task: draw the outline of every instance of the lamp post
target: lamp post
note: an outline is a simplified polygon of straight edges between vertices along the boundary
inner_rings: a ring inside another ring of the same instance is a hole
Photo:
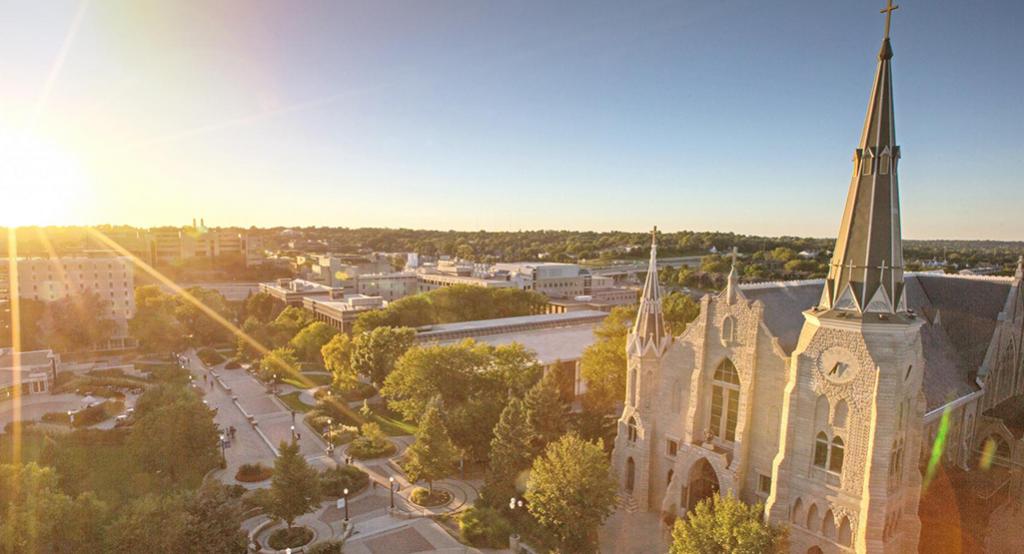
[[[224,434],[220,434],[220,443],[222,451],[222,462],[225,468],[226,466],[226,438]]]
[[[348,499],[349,489],[344,487],[343,492],[345,503],[345,516],[344,520],[346,524],[349,522],[349,503]]]
[[[295,422],[295,418],[296,414],[295,410],[291,410],[291,418],[292,426],[294,427]]]
[[[395,478],[391,476],[389,478],[390,504],[390,507],[393,511],[395,507],[394,500]]]
[[[514,514],[518,508],[521,511],[524,505],[523,500],[512,497],[509,502],[509,508]],[[513,522],[513,532],[510,536],[510,545],[513,551],[517,551],[519,543],[519,534],[515,532],[515,526]]]
[[[327,433],[330,452],[333,454],[334,448],[333,425],[333,418],[329,417],[328,420],[328,431]]]
[[[296,441],[295,428],[294,424],[290,426],[291,438],[294,443],[295,439]]]
[[[69,426],[73,428],[74,424],[74,412],[71,410],[67,410],[67,414],[69,418]]]

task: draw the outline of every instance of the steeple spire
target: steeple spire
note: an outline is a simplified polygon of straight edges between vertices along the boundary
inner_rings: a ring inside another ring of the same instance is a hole
[[[652,241],[649,265],[639,309],[633,331],[634,340],[642,353],[648,345],[654,345],[658,352],[666,341],[666,329],[662,313],[661,296],[658,278],[657,255],[657,228],[654,227],[651,233]]]
[[[726,298],[728,303],[730,304],[734,303],[737,297],[737,292],[739,283],[736,269],[737,263],[737,247],[734,246],[732,250],[731,259],[731,268],[727,278],[726,289]]]
[[[849,310],[861,313],[892,313],[905,312],[901,226],[897,171],[900,149],[896,144],[895,134],[891,68],[893,53],[889,38],[889,22],[895,6],[888,0],[885,31],[860,143],[854,154],[854,168],[843,217],[825,288],[818,308]]]

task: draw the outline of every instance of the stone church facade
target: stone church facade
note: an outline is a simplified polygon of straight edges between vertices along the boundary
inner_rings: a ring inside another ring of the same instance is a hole
[[[1018,400],[1024,432],[1024,333],[1024,260],[1013,278],[984,278],[925,273],[904,275],[897,173],[900,148],[896,146],[890,63],[893,55],[887,32],[881,48],[862,138],[855,152],[850,189],[828,277],[824,280],[740,285],[734,269],[723,292],[702,298],[699,315],[680,336],[669,336],[662,317],[655,242],[637,320],[627,339],[627,391],[611,462],[627,504],[668,517],[683,516],[701,500],[717,492],[733,494],[748,503],[763,502],[768,520],[789,526],[792,552],[916,552],[921,525],[918,515],[923,466],[939,438],[943,462],[970,470],[992,433],[977,433],[978,421],[993,421],[991,409]]]

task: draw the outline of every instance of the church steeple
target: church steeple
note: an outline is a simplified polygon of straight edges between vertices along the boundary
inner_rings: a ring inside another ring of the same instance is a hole
[[[854,167],[843,217],[825,288],[818,308],[847,310],[862,313],[894,313],[905,312],[902,241],[897,171],[900,149],[895,140],[891,63],[893,52],[889,38],[889,21],[894,7],[890,2],[888,8],[881,11],[886,14],[885,34],[878,56],[878,62],[860,143],[854,154]]]
[[[648,346],[653,345],[658,352],[667,341],[667,334],[662,311],[661,294],[658,279],[657,254],[657,229],[655,226],[651,233],[652,241],[649,265],[639,309],[633,331],[635,343],[639,351],[643,352]]]

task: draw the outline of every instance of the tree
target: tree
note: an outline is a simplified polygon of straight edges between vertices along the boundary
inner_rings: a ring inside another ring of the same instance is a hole
[[[220,453],[218,447],[218,435],[211,410],[193,393],[183,386],[163,385],[146,392],[139,400],[136,410],[136,422],[127,441],[127,447],[134,464],[141,470],[153,474],[158,474],[173,484],[188,483],[194,485],[199,482],[207,471],[220,464]]]
[[[549,443],[558,439],[566,430],[566,419],[567,409],[560,396],[557,383],[557,379],[554,371],[550,371],[530,389],[524,399],[527,419],[535,438],[535,443],[538,449],[542,449]]]
[[[348,390],[355,386],[358,381],[358,375],[351,364],[351,356],[354,342],[344,332],[334,335],[321,349],[321,354],[326,369],[333,374],[333,386],[340,390]]]
[[[115,326],[113,321],[107,315],[111,309],[109,303],[94,293],[88,292],[74,296],[68,296],[55,301],[46,303],[43,316],[39,326],[46,345],[62,352],[69,352],[94,348],[107,342],[113,334]]]
[[[602,444],[584,441],[574,434],[568,434],[557,441],[549,444],[544,453],[534,461],[525,496],[529,512],[540,524],[557,538],[564,552],[592,552],[596,550],[596,539],[597,529],[612,512],[615,501],[617,484],[612,477]]]
[[[522,401],[513,397],[502,412],[499,421],[493,430],[488,468],[483,491],[483,495],[488,504],[499,507],[505,500],[516,494],[518,478],[530,467],[534,445],[534,436],[528,421],[525,407]]]
[[[303,328],[293,337],[289,343],[295,350],[299,358],[304,361],[314,363],[324,361],[320,351],[326,343],[339,332],[323,322],[316,321],[309,324]]]
[[[670,554],[692,554],[725,553],[742,554],[779,553],[788,551],[786,529],[766,523],[763,518],[763,504],[750,506],[730,495],[723,497],[717,494],[709,498],[702,500],[688,518],[676,520],[672,534],[673,542],[670,548]]]
[[[165,495],[150,494],[137,499],[127,506],[112,524],[107,533],[108,543],[104,551],[119,554],[132,554],[140,552],[180,552],[184,544],[188,518],[185,508],[186,495],[179,493]]]
[[[294,440],[290,443],[282,442],[279,447],[279,454],[275,462],[274,471],[270,490],[272,499],[268,512],[274,517],[284,521],[290,530],[295,518],[314,509],[320,502],[319,476],[315,469],[309,466],[305,459],[300,453],[298,443]]]
[[[279,306],[279,302],[266,292],[260,292],[247,298],[243,306],[243,315],[247,318],[252,317],[257,321],[263,323],[268,323],[278,316],[281,310]]]
[[[190,343],[194,345],[204,345],[229,340],[230,332],[225,326],[196,305],[183,299],[178,301],[175,311],[176,317],[181,324],[185,333],[190,337]],[[199,287],[191,287],[186,291],[201,304],[224,319],[231,319],[231,312],[228,307],[225,298],[219,292]]]
[[[183,547],[178,551],[199,554],[241,554],[246,552],[247,540],[245,532],[241,529],[242,517],[241,505],[238,499],[232,497],[227,486],[223,485],[216,481],[211,481],[194,494],[190,495],[184,507],[187,515]]]
[[[25,465],[17,464],[0,465],[0,504],[3,508],[3,516],[0,520],[0,553],[39,552],[70,553],[80,551],[98,552],[103,550],[103,525],[108,507],[88,491],[73,499],[60,490],[57,475],[53,469],[30,463]]]
[[[690,296],[686,294],[678,292],[672,292],[663,298],[662,303],[662,309],[666,325],[673,336],[681,335],[685,330],[689,322],[693,321],[699,315],[700,307],[698,303]]]
[[[145,351],[163,353],[178,349],[184,345],[182,326],[175,316],[175,301],[172,296],[165,294],[155,285],[147,285],[136,288],[134,293],[136,309],[134,317],[129,321],[129,332],[139,343]]]
[[[276,335],[282,336],[286,337],[285,342],[298,333],[303,328],[313,321],[310,312],[302,308],[294,306],[289,306],[279,313],[272,323]],[[275,343],[274,346],[280,346],[284,343]]]
[[[420,421],[415,437],[415,443],[408,448],[406,453],[407,459],[404,468],[410,480],[415,481],[424,480],[428,482],[430,494],[433,494],[433,481],[445,477],[453,471],[453,465],[456,454],[455,449],[446,431],[439,408],[440,400],[436,399],[430,405]]]
[[[351,355],[351,362],[353,367],[358,373],[367,377],[377,386],[382,385],[398,359],[412,346],[415,338],[415,331],[410,328],[380,327],[368,333],[357,336]]]
[[[265,355],[260,362],[259,377],[264,381],[268,382],[274,379],[275,374],[279,379],[285,376],[298,374],[298,361],[295,355],[295,351],[289,347],[276,348]]]

